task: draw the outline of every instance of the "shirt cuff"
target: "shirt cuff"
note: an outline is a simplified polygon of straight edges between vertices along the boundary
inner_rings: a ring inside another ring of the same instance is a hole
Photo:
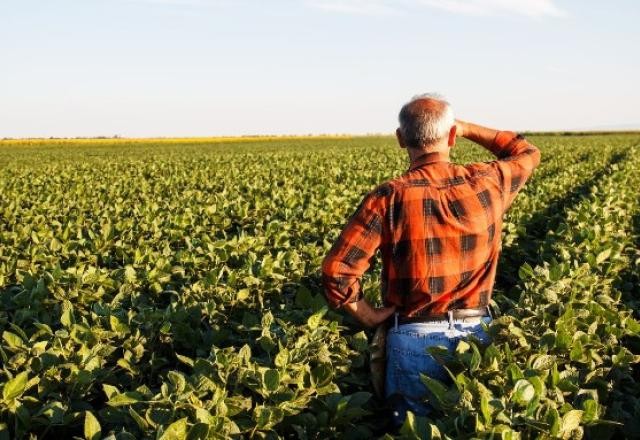
[[[337,309],[343,306],[344,304],[356,301],[361,293],[361,288],[360,283],[357,278],[349,285],[345,287],[345,282],[325,275],[322,280],[323,282],[325,297],[330,307],[334,309]]]
[[[519,138],[524,138],[515,132],[511,131],[499,131],[494,139],[491,150],[496,156],[500,158],[507,157],[513,154],[515,144],[513,141]]]

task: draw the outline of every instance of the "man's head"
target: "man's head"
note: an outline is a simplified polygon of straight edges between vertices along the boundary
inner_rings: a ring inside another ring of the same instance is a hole
[[[446,151],[455,144],[456,125],[453,112],[449,103],[439,95],[430,93],[415,96],[403,106],[399,114],[399,128],[395,131],[401,147],[410,149],[410,153],[425,152]]]

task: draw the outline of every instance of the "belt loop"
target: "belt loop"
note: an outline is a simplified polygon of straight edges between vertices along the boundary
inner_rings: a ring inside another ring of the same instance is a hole
[[[453,312],[452,310],[448,310],[447,313],[449,324],[449,329],[452,330],[454,329]]]
[[[398,317],[399,313],[397,312],[394,313],[395,328],[396,332],[398,329]]]

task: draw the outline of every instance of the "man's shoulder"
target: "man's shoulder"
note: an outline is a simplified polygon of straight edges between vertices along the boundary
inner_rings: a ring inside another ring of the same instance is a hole
[[[411,188],[430,186],[438,187],[455,185],[469,179],[476,179],[484,177],[495,177],[494,161],[489,161],[485,162],[475,162],[464,164],[451,163],[450,165],[453,169],[447,175],[428,178],[418,175],[410,171],[395,177],[376,186],[368,195],[378,198],[390,198],[398,195]]]
[[[382,183],[375,187],[369,194],[378,198],[386,198],[391,196],[397,189],[397,183],[395,178],[390,180]]]
[[[382,194],[389,195],[395,192],[400,192],[408,188],[431,186],[439,187],[444,186],[449,186],[461,183],[465,180],[486,176],[491,176],[493,173],[493,160],[486,162],[474,162],[465,164],[449,163],[449,169],[445,172],[440,174],[424,176],[411,171],[407,172],[379,185],[375,190]]]
[[[490,161],[482,162],[474,162],[458,166],[461,168],[463,168],[469,177],[479,177],[492,175],[494,168],[495,160]]]

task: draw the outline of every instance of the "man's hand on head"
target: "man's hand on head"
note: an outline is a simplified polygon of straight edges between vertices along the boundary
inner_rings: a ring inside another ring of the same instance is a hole
[[[367,327],[376,327],[387,319],[397,310],[395,305],[387,307],[377,308],[372,307],[364,298],[356,302],[346,303],[343,308],[363,325]]]
[[[490,150],[491,150],[495,139],[498,133],[497,130],[469,122],[457,119],[455,120],[456,128],[456,137],[463,137]]]
[[[467,123],[461,120],[457,119],[455,120],[456,128],[456,137],[464,137],[465,135],[465,131]]]

